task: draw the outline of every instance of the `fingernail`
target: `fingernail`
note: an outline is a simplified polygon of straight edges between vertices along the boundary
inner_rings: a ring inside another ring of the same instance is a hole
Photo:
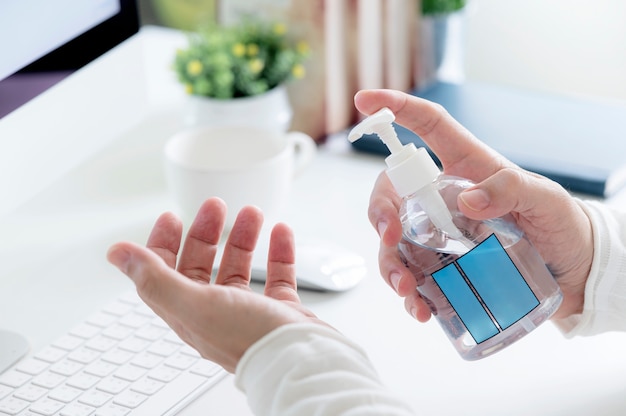
[[[130,260],[130,253],[123,249],[114,247],[109,250],[107,258],[110,262],[124,273],[127,274],[129,264]]]
[[[487,208],[490,204],[490,199],[488,194],[484,190],[478,189],[473,189],[461,193],[459,197],[464,204],[470,209],[474,211],[481,211]]]
[[[417,319],[417,315],[416,317],[417,312],[417,308],[415,307],[411,307],[409,312],[412,317],[416,319]]]
[[[400,273],[394,272],[389,276],[389,280],[392,286],[397,293],[398,289],[398,288],[401,277],[401,275]]]
[[[386,222],[382,221],[377,224],[377,228],[379,235],[380,239],[381,238],[383,237],[388,225],[387,224]]]

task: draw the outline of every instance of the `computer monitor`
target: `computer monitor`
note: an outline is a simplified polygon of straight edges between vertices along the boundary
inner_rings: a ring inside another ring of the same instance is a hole
[[[116,139],[121,133],[139,122],[148,110],[146,86],[136,80],[144,80],[141,47],[135,36],[139,29],[137,6],[134,0],[29,0],[0,2],[0,118],[0,219],[15,211],[38,193]],[[0,330],[0,373],[27,352],[27,344],[20,336]],[[113,78],[118,88],[111,88],[111,82],[101,82],[108,78]]]
[[[135,75],[143,70],[137,49],[139,45],[131,45],[133,36],[139,30],[139,20],[135,0],[30,0],[26,1],[3,2],[0,6],[0,153],[0,193],[3,197],[0,206],[0,217],[14,210],[46,186],[73,168],[87,156],[101,148],[114,133],[135,117],[145,103],[145,88],[135,80],[145,77]],[[128,64],[107,66],[104,54],[128,54]],[[109,77],[114,78],[119,88],[112,89],[101,81]],[[101,65],[90,65],[94,60],[103,61]],[[120,103],[117,107],[109,105],[116,100]]]

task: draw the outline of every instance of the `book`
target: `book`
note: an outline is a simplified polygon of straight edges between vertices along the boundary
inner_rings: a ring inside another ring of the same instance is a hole
[[[408,92],[416,85],[415,74],[415,67],[417,63],[419,35],[418,31],[420,15],[419,10],[420,0],[385,0],[384,5],[383,39],[384,65],[384,87]]]
[[[626,104],[611,103],[577,97],[569,97],[477,82],[467,82],[460,84],[439,82],[423,90],[413,90],[414,95],[439,103],[457,120],[478,138],[521,167],[553,179],[570,191],[602,197],[610,197],[626,185]],[[385,155],[389,152],[376,136],[367,136],[352,144],[356,150]],[[427,147],[418,135],[400,126],[395,126],[402,143],[414,142],[418,147]]]

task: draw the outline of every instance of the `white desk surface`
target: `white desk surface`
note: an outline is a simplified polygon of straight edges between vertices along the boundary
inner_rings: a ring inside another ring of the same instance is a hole
[[[456,353],[434,319],[424,325],[412,320],[404,310],[403,303],[379,277],[377,262],[378,236],[368,222],[366,211],[373,182],[385,165],[381,157],[353,153],[342,137],[336,137],[321,147],[314,164],[296,180],[286,220],[295,230],[297,238],[325,238],[350,248],[366,258],[369,274],[356,288],[341,294],[302,292],[302,301],[316,313],[366,349],[385,383],[412,404],[418,414],[437,415],[624,415],[626,408],[626,333],[611,333],[589,338],[564,339],[550,322],[502,352],[478,362],[464,362]],[[49,343],[122,292],[132,287],[131,282],[105,261],[105,253],[111,243],[121,240],[144,242],[153,222],[161,212],[176,209],[166,190],[162,170],[161,149],[164,141],[178,126],[178,113],[173,111],[159,114],[122,138],[13,214],[0,220],[0,328],[18,331],[28,337],[34,351]],[[235,389],[230,377],[182,412],[186,415],[217,414],[250,415],[243,395]],[[146,38],[157,38],[160,54],[170,54],[178,38],[168,43],[169,35],[153,29]]]

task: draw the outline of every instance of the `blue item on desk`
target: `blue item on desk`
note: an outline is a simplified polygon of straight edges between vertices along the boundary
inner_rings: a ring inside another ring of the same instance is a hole
[[[515,89],[476,82],[460,84],[438,83],[422,91],[413,91],[414,95],[436,102],[444,106],[450,114],[481,140],[517,164],[524,168],[551,178],[571,191],[606,197],[610,196],[626,184],[626,105],[616,105]],[[373,134],[351,144],[357,150],[384,155],[389,155],[388,148]],[[396,125],[398,136],[404,144],[413,142],[419,147],[425,145],[421,138],[403,127]]]

